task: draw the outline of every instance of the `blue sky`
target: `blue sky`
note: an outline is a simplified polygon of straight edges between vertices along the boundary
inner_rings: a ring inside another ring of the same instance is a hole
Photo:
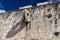
[[[25,6],[29,5],[36,6],[37,3],[44,2],[48,0],[0,0],[0,9],[3,10],[9,11],[19,9],[17,8]]]
[[[0,10],[2,10],[9,11],[19,9],[17,8],[29,5],[36,6],[37,3],[44,2],[48,0],[0,0]],[[52,0],[54,1],[56,0]]]

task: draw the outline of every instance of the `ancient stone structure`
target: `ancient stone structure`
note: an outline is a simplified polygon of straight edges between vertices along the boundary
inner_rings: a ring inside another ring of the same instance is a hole
[[[31,8],[33,7],[29,8],[19,9],[18,10],[9,12],[3,13],[0,14],[0,40],[60,40],[60,3],[46,3],[41,5],[40,5],[36,7]]]

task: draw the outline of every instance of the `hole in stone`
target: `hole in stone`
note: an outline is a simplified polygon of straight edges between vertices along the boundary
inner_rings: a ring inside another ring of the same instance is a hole
[[[52,17],[52,14],[48,14],[47,17],[50,18]]]
[[[54,34],[55,36],[59,36],[59,32],[55,32]]]
[[[51,21],[50,21],[51,23],[53,22]]]
[[[54,27],[57,28],[57,26]]]
[[[31,39],[34,40],[39,40],[37,39]]]
[[[55,20],[55,24],[57,24],[57,20]]]
[[[58,18],[60,18],[60,14],[59,13]]]
[[[29,16],[32,17],[32,14]]]
[[[27,13],[27,16],[29,16],[29,13]]]
[[[50,9],[49,7],[48,11],[52,10]]]

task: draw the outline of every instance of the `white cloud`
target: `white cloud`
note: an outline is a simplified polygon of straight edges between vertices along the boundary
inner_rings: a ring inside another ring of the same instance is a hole
[[[3,10],[4,8],[3,3],[0,2],[0,13],[5,13],[7,11]]]
[[[28,6],[20,7],[18,8],[20,9],[29,8],[33,6],[29,5]]]
[[[0,9],[0,13],[5,13],[7,11]]]

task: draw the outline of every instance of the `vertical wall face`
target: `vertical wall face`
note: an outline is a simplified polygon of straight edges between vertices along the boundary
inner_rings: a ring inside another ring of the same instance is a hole
[[[23,12],[21,11],[17,11],[13,12],[4,14],[0,14],[0,40],[23,40],[25,36],[25,27],[26,29],[25,24],[22,20],[21,21]]]
[[[45,5],[47,6],[42,6],[38,8],[36,8],[34,14],[32,16],[33,19],[31,23],[31,30],[32,36],[38,39],[39,40],[48,40],[46,39],[50,40],[54,40],[51,38],[53,38],[53,34],[54,30],[53,26],[54,28],[53,22],[52,24],[53,20],[54,16],[53,17],[55,10],[55,9],[54,5]],[[34,39],[33,37],[32,39]],[[52,29],[52,28],[53,28],[53,29]]]
[[[10,13],[7,13],[5,14],[3,13],[3,14],[0,14],[0,40],[60,40],[60,5],[59,4],[57,5],[55,4],[54,6],[52,3],[51,5],[44,5],[44,6],[40,6],[35,8],[28,8],[28,9],[23,9],[23,10],[20,10],[18,11],[18,10],[17,11],[14,11]],[[23,17],[27,18],[23,21],[22,19],[23,19]],[[28,25],[26,22],[29,21]],[[25,12],[25,16],[23,16]],[[26,21],[24,22],[24,21]]]

